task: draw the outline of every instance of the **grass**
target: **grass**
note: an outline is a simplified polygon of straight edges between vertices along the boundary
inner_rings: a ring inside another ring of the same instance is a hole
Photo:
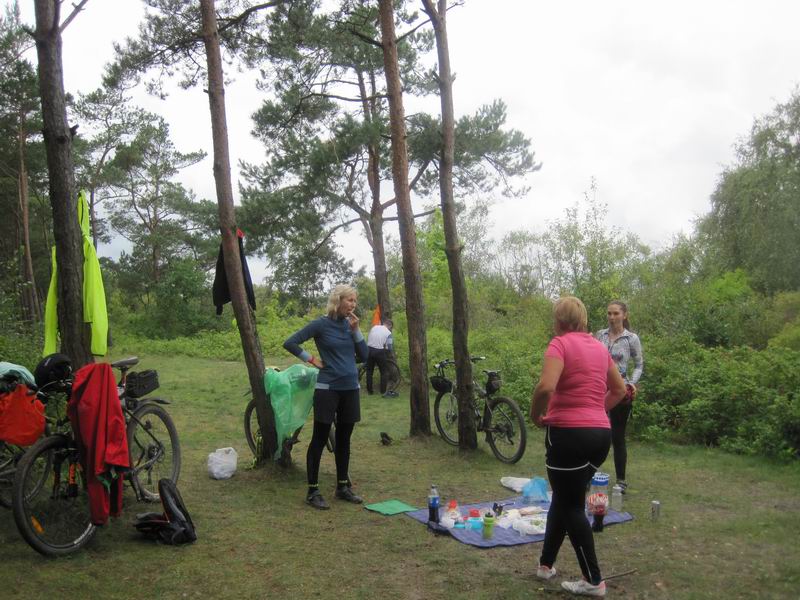
[[[0,585],[5,599],[78,598],[383,598],[387,599],[464,598],[470,599],[551,597],[559,582],[543,584],[533,576],[541,546],[537,544],[482,550],[429,534],[423,526],[404,516],[385,517],[333,500],[335,472],[332,454],[323,455],[320,483],[333,509],[320,513],[305,506],[305,449],[311,432],[304,431],[294,453],[295,466],[287,471],[271,466],[247,469],[250,458],[241,427],[247,376],[243,364],[173,356],[144,356],[140,367],[159,369],[162,394],[174,401],[170,408],[182,441],[183,465],[179,487],[198,529],[199,540],[192,546],[168,547],[140,539],[130,523],[135,513],[153,509],[137,503],[127,487],[125,514],[98,533],[90,545],[77,555],[53,561],[40,557],[20,539],[9,511],[0,512]],[[608,581],[609,596],[631,598],[796,598],[800,583],[800,548],[796,542],[800,492],[800,465],[774,463],[698,447],[630,444],[629,488],[625,508],[636,516],[632,523],[611,527],[595,537],[604,575],[636,569],[634,574]],[[527,453],[517,465],[509,466],[497,462],[482,440],[478,452],[463,454],[436,438],[408,439],[408,395],[396,399],[362,398],[362,422],[355,428],[351,474],[358,492],[370,501],[396,498],[422,508],[430,483],[436,483],[444,497],[467,503],[514,495],[499,485],[500,477],[544,475],[542,433],[530,429]],[[208,477],[205,464],[209,451],[232,445],[239,453],[239,470],[231,480],[215,481]],[[571,547],[566,543],[557,563],[560,574],[573,578],[580,573]],[[662,502],[661,520],[649,520],[651,499]],[[381,446],[379,432],[386,431],[396,440],[391,446]]]

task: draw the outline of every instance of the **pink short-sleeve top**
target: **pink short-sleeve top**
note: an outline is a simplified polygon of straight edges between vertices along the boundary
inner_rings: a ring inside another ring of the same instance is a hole
[[[564,363],[564,367],[550,401],[543,422],[548,426],[571,428],[587,427],[594,428],[610,428],[609,420],[605,410],[605,396],[607,389],[607,373],[613,362],[610,354],[603,344],[587,333],[571,332],[552,339],[545,353],[545,357],[557,358]]]

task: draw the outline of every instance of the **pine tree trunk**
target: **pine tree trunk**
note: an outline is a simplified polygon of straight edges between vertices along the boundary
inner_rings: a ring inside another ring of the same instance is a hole
[[[411,374],[410,411],[410,436],[430,435],[429,399],[427,377],[427,350],[421,278],[417,256],[414,219],[411,206],[408,176],[408,161],[402,92],[399,70],[392,0],[379,0],[380,24],[385,72],[390,110],[392,161],[393,182],[398,214],[406,297],[406,311],[408,326],[409,350],[409,362]]]
[[[471,401],[474,393],[472,371],[468,342],[468,297],[461,259],[463,246],[458,237],[453,187],[454,137],[455,124],[452,83],[454,79],[451,72],[446,23],[446,0],[438,0],[438,11],[431,0],[422,0],[425,9],[434,27],[439,65],[438,82],[440,90],[442,121],[442,148],[440,166],[440,192],[445,242],[452,292],[453,327],[452,334],[454,357],[456,368],[457,396],[459,407],[459,446],[463,449],[477,449],[477,435]]]
[[[383,208],[381,204],[380,183],[381,185],[379,157],[380,150],[377,144],[371,143],[368,147],[368,155],[367,176],[372,200],[370,213],[368,238],[371,243],[374,266],[374,274],[376,286],[377,302],[380,307],[382,317],[391,318],[392,311],[388,285],[388,277],[385,258],[385,248],[383,230]],[[359,89],[362,101],[362,108],[365,122],[371,124],[374,120],[374,103],[369,99],[374,90],[367,91],[363,73],[359,71],[358,76]],[[366,228],[367,223],[363,223]]]
[[[377,297],[377,301],[381,310],[381,316],[387,318],[391,318],[392,311],[389,293],[388,280],[388,274],[386,266],[383,226],[383,219],[382,214],[370,217],[370,224],[372,236],[372,251],[374,267]]]
[[[214,161],[213,167],[219,210],[219,215],[225,268],[235,316],[240,335],[251,388],[255,401],[259,424],[263,439],[263,454],[260,459],[270,458],[275,454],[277,440],[273,413],[263,385],[264,361],[255,323],[255,317],[247,301],[237,238],[229,155],[223,73],[214,0],[201,0],[203,35],[206,50],[208,73],[208,90],[212,128]],[[282,455],[281,464],[288,465],[291,461],[291,453],[285,450]]]
[[[58,317],[62,351],[69,356],[75,369],[94,361],[90,351],[89,330],[83,323],[83,257],[82,238],[78,219],[71,146],[72,137],[67,121],[63,77],[61,36],[60,29],[60,2],[56,0],[35,0],[36,27],[35,38],[37,48],[39,84],[44,125],[43,131],[48,167],[50,201],[53,212],[53,222],[58,274]]]
[[[37,323],[41,321],[42,317],[41,305],[35,282],[32,260],[30,238],[28,177],[25,159],[25,153],[26,137],[24,115],[21,113],[18,134],[18,183],[22,245],[21,273],[22,277],[22,308],[24,317],[26,321]]]

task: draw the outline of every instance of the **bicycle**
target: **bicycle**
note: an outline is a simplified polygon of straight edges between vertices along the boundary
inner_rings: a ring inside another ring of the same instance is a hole
[[[475,416],[477,432],[485,432],[487,441],[497,459],[502,462],[511,464],[519,461],[525,452],[527,440],[527,430],[522,412],[515,401],[507,397],[495,397],[502,384],[499,370],[482,370],[487,378],[485,384],[481,385],[478,381],[473,380],[476,397],[472,398],[470,404]],[[437,373],[429,378],[437,394],[434,405],[435,424],[442,438],[451,445],[458,446],[458,400],[455,394],[456,385],[454,379],[446,378],[446,368],[456,364],[452,359],[446,359],[434,364]],[[485,360],[484,355],[470,358],[473,363]]]
[[[244,427],[245,437],[249,447],[256,458],[260,456],[260,446],[262,439],[261,432],[256,409],[255,399],[252,398],[252,390],[248,389],[243,395],[251,398],[246,406],[244,414]],[[285,449],[290,451],[293,445],[300,441],[299,436],[302,426],[294,432],[292,436],[284,441]],[[335,424],[331,426],[326,446],[327,450],[333,454],[335,451]]]
[[[44,556],[60,556],[75,552],[92,539],[97,529],[90,519],[87,479],[80,461],[79,450],[65,416],[54,419],[56,433],[40,439],[22,457],[15,472],[12,501],[15,522],[25,541]],[[177,431],[171,418],[162,405],[169,404],[168,400],[143,396],[159,387],[155,374],[137,387],[128,381],[128,370],[140,361],[133,357],[110,364],[120,370],[119,393],[126,425],[131,469],[125,475],[140,502],[159,500],[157,483],[162,477],[177,482],[180,470],[181,454]],[[72,380],[67,379],[57,382],[55,389],[70,397]],[[44,386],[37,392],[47,401],[54,399],[54,394]]]
[[[391,355],[386,357],[386,369],[383,375],[386,382],[386,394],[392,396],[397,394],[397,390],[403,382],[402,374],[395,357]],[[363,382],[366,371],[366,363],[359,363],[358,368],[358,376],[359,382]],[[380,378],[379,369],[376,368],[377,373]]]

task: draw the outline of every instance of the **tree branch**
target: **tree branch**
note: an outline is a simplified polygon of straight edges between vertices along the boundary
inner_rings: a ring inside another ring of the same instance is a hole
[[[344,101],[349,102],[363,102],[365,99],[360,97],[358,98],[347,97],[338,95],[319,92],[313,92],[306,95],[301,99],[306,99],[312,97],[320,97],[330,99],[335,99]],[[383,94],[379,94],[374,97],[369,97],[365,100],[370,100],[376,97],[381,98],[388,97]]]
[[[413,179],[409,184],[409,188],[412,192],[414,190],[421,177],[427,168],[431,161],[426,160],[418,170]],[[396,203],[396,198],[392,198],[381,205],[381,209],[384,210],[389,207]]]
[[[271,0],[271,1],[250,7],[237,16],[229,19],[219,19],[217,23],[225,23],[222,25],[218,25],[218,31],[222,32],[237,25],[248,18],[253,13],[265,9],[274,7],[284,3],[288,0]]]
[[[310,254],[315,254],[330,238],[337,230],[353,224],[362,221],[362,217],[361,216],[339,224],[332,228],[316,246],[311,250]],[[415,219],[423,217],[431,214],[438,209],[434,208],[417,214],[412,215]],[[395,221],[399,219],[396,215],[392,217],[386,217],[381,219],[381,222]]]
[[[430,18],[422,22],[418,25],[407,32],[401,35],[396,37],[396,43],[398,44],[407,37],[411,35],[424,25],[431,22]]]
[[[315,254],[327,241],[336,231],[340,229],[350,225],[361,221],[361,216],[346,222],[344,222],[332,228],[324,237],[313,249],[310,254]]]
[[[438,208],[433,208],[418,214],[414,214],[411,216],[415,219],[423,217],[431,214],[435,212]],[[398,220],[400,218],[397,216],[392,216],[394,217],[389,217],[382,219],[383,222],[394,221]]]
[[[81,11],[82,11],[84,6],[87,4],[88,0],[81,0],[78,5],[73,4],[73,10],[71,14],[66,18],[59,28],[59,33],[61,34],[77,15]]]
[[[375,46],[382,49],[383,48],[383,44],[372,38],[363,34],[352,28],[350,28],[349,32],[367,43]]]

